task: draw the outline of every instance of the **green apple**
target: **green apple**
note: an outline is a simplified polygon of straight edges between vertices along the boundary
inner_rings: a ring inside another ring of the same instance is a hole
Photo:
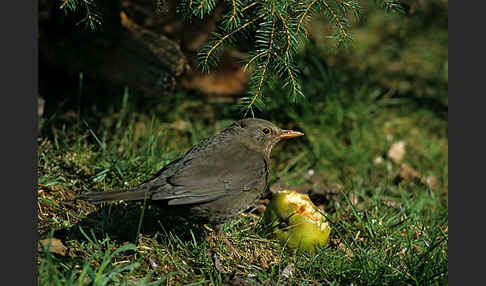
[[[317,208],[312,202],[307,194],[303,194],[293,191],[287,190],[283,190],[273,196],[263,215],[263,220],[266,225],[272,228],[272,232],[271,236],[291,248],[314,252],[318,246],[323,246],[327,243],[331,229],[322,211]]]

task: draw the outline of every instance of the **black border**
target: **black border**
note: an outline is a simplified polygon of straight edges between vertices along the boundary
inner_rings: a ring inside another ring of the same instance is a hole
[[[453,73],[452,85],[449,85],[449,97],[455,103],[447,105],[453,107],[453,115],[448,114],[448,139],[452,133],[454,150],[449,161],[453,176],[449,175],[449,181],[454,182],[449,187],[449,224],[452,230],[452,239],[448,242],[449,274],[449,285],[478,285],[484,283],[484,256],[485,238],[483,233],[485,226],[486,209],[484,196],[486,192],[485,183],[481,181],[485,176],[485,149],[486,143],[483,138],[485,133],[484,121],[485,107],[484,101],[485,63],[484,52],[486,48],[483,38],[484,30],[484,17],[483,1],[474,2],[477,6],[470,6],[460,1],[449,1],[455,5],[449,8],[449,37],[453,34],[453,41],[449,41],[449,45],[454,55],[449,57],[449,77]]]
[[[37,285],[37,170],[37,106],[38,84],[38,1],[4,1],[2,5],[2,21],[0,28],[2,39],[2,78],[1,117],[2,127],[1,132],[2,140],[2,185],[1,183],[3,229],[2,236],[3,263],[2,272],[8,277],[2,279],[4,285]],[[8,283],[11,278],[13,283]]]

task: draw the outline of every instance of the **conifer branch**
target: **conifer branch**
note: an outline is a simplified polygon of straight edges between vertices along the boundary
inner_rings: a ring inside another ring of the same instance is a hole
[[[345,15],[346,13],[346,8],[348,8],[354,14],[356,19],[358,20],[360,18],[361,10],[357,1],[344,1],[340,3],[342,8],[343,8]]]
[[[95,12],[96,10],[96,6],[93,2],[93,0],[81,0],[82,3],[86,11],[86,15],[85,18],[78,22],[78,24],[84,22],[86,22],[89,27],[94,31],[97,25],[101,25],[100,15]]]
[[[275,7],[272,4],[272,29],[271,31],[269,45],[267,51],[268,51],[267,56],[267,62],[266,62],[261,74],[259,83],[258,88],[250,103],[247,108],[250,110],[255,103],[257,99],[261,94],[263,87],[264,79],[271,59],[270,55],[272,51],[273,47],[273,43],[275,31],[275,25],[274,12]]]
[[[340,39],[341,42],[344,39],[348,38],[348,34],[346,32],[341,20],[337,15],[335,11],[330,7],[326,1],[327,0],[322,0],[322,2],[325,6],[328,11],[332,16],[332,17],[339,28],[339,32],[343,37],[344,35],[343,39]]]
[[[68,3],[68,2],[72,0],[64,0],[64,1],[59,8],[59,9],[63,10],[61,9],[65,9],[64,8]]]
[[[198,8],[201,9],[204,7],[204,4],[206,0],[201,0],[201,2]]]
[[[235,29],[231,32],[225,35],[214,44],[207,53],[204,60],[204,63],[205,67],[208,63],[208,60],[211,55],[217,47],[221,45],[224,41],[236,33],[244,29],[253,23],[257,21],[265,16],[265,14],[261,14],[239,27]]]
[[[247,69],[252,62],[265,54],[269,53],[268,52],[268,50],[265,50],[256,55],[251,58],[246,65],[245,65],[243,70],[246,72]]]
[[[300,27],[303,23],[306,17],[310,10],[313,6],[318,0],[313,0],[306,8],[306,9],[300,18],[298,22],[297,28],[297,32],[299,32]]]
[[[261,74],[259,83],[258,88],[250,103],[247,108],[248,109],[252,109],[252,108],[255,103],[257,99],[260,95],[263,87],[264,77],[265,79],[265,74],[267,70],[268,66],[270,62],[271,57],[268,56],[267,58],[267,62],[266,62]]]
[[[233,13],[231,17],[230,17],[228,21],[231,22],[232,22],[236,15],[236,0],[232,0]]]
[[[287,44],[285,52],[285,54],[288,54],[291,44],[291,36],[290,31],[286,23],[286,20],[282,17],[281,13],[277,12],[279,16],[282,21],[283,26],[287,36]]]
[[[383,6],[387,12],[392,11],[394,11],[400,14],[404,14],[406,13],[405,8],[401,2],[400,1],[392,0],[384,0],[383,2]]]
[[[242,8],[241,12],[243,12],[248,9],[252,7],[257,4],[259,3],[255,1],[255,2],[250,3],[250,4]]]
[[[274,53],[275,55],[285,67],[285,68],[287,72],[290,77],[290,81],[292,85],[292,94],[302,94],[300,90],[298,89],[298,85],[294,75],[289,65],[285,62],[283,58],[278,55],[279,54]]]

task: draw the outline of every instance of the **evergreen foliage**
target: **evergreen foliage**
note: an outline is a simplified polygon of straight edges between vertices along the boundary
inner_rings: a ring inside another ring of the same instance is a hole
[[[240,46],[244,43],[250,44],[246,61],[245,70],[249,71],[249,81],[248,96],[242,98],[238,107],[246,113],[253,113],[254,108],[262,109],[264,104],[263,93],[270,80],[276,78],[283,81],[289,95],[294,101],[304,96],[301,86],[298,68],[295,61],[296,51],[306,43],[307,33],[305,26],[314,16],[324,14],[333,27],[333,34],[328,36],[334,39],[338,47],[345,47],[353,38],[349,30],[349,23],[351,19],[359,20],[361,13],[361,6],[358,1],[346,0],[221,0],[225,8],[224,15],[218,26],[218,31],[213,34],[209,41],[198,51],[199,67],[202,72],[209,72],[211,68],[218,64],[222,52],[225,48]],[[189,20],[193,17],[198,17],[202,19],[210,13],[218,3],[216,0],[180,0],[177,11]],[[58,0],[62,2],[60,8],[73,11],[80,7],[86,11],[86,16],[83,21],[92,29],[101,24],[100,15],[96,13],[95,0]],[[406,13],[406,7],[398,1],[391,0],[375,1],[374,4],[382,7],[388,12]],[[165,0],[156,0],[156,10],[160,11],[165,4]]]
[[[60,9],[65,11],[65,13],[77,11],[79,9],[83,10],[86,16],[77,24],[82,24],[94,31],[98,26],[102,24],[100,11],[97,9],[96,0],[59,0],[61,3],[59,7]]]

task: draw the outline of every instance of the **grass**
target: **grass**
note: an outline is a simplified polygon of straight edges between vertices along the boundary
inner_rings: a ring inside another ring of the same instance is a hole
[[[313,255],[293,251],[268,238],[260,223],[260,212],[247,213],[225,224],[223,234],[232,243],[234,251],[223,241],[222,236],[202,226],[161,215],[158,209],[139,203],[120,202],[99,206],[72,199],[84,191],[129,188],[147,179],[166,164],[181,155],[200,140],[221,130],[239,116],[224,103],[208,104],[204,97],[191,97],[181,91],[154,104],[140,104],[136,96],[126,90],[118,102],[104,105],[86,98],[87,87],[65,100],[65,104],[51,105],[40,121],[38,143],[38,231],[41,239],[52,237],[59,239],[66,248],[66,253],[60,254],[48,248],[40,248],[38,252],[38,279],[40,285],[208,285],[234,284],[249,285],[395,285],[400,284],[423,285],[443,285],[448,283],[448,118],[413,100],[380,97],[380,89],[366,83],[347,85],[340,75],[326,70],[317,60],[307,65],[303,89],[308,99],[298,104],[282,101],[268,102],[265,118],[285,127],[303,131],[306,136],[278,144],[272,153],[271,187],[281,185],[308,193],[328,214],[332,229],[328,246]],[[404,140],[406,153],[402,161],[397,163],[388,154],[392,144]],[[276,85],[270,89],[268,99],[284,92]],[[417,172],[411,176],[403,175],[404,164]],[[81,96],[85,104],[82,108],[76,105]]]

